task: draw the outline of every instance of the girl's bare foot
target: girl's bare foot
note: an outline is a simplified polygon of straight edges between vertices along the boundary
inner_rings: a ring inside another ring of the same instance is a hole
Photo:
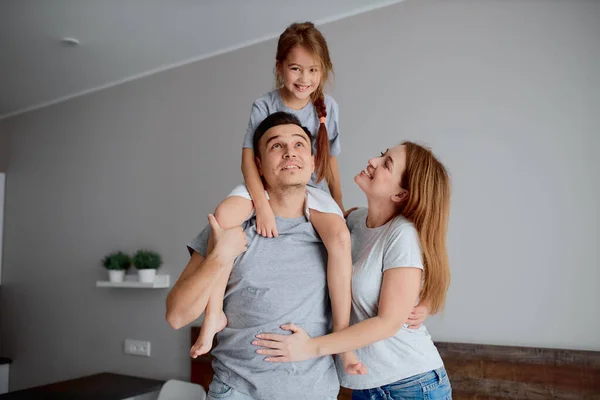
[[[192,358],[196,358],[201,355],[208,353],[211,348],[215,334],[223,330],[227,323],[227,319],[225,314],[222,310],[215,318],[211,315],[206,315],[200,329],[200,333],[198,338],[190,350],[190,355]]]

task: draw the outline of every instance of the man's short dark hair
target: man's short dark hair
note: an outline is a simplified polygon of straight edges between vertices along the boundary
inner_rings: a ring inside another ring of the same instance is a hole
[[[304,127],[296,116],[290,113],[284,112],[275,112],[266,117],[258,126],[255,131],[253,139],[253,144],[255,156],[260,156],[259,149],[259,142],[263,135],[271,128],[282,125],[295,125],[301,128],[308,136],[311,146],[311,154],[313,154],[313,149],[312,144],[313,138],[309,130],[305,127]]]

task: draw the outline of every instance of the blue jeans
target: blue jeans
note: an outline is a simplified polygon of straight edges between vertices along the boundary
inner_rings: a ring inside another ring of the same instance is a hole
[[[353,390],[352,400],[396,400],[400,399],[415,400],[447,400],[452,399],[451,387],[450,382],[444,367],[442,368],[397,381],[393,383],[376,388],[361,390]]]

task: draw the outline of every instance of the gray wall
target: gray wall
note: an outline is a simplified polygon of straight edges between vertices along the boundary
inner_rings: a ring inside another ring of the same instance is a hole
[[[0,172],[5,172],[8,164],[8,149],[7,136],[4,132],[4,121],[0,119]],[[0,355],[2,355],[2,304],[0,301]],[[0,270],[2,267],[2,257],[3,251],[0,251]],[[3,221],[0,225],[0,232],[3,232]],[[0,281],[0,299],[2,298],[1,291],[2,289]],[[2,213],[4,209],[0,209],[0,213]],[[0,244],[0,250],[2,247]],[[1,234],[0,238],[2,238]]]
[[[323,26],[337,71],[333,93],[340,105],[343,148],[340,163],[346,207],[366,204],[352,180],[370,156],[406,138],[430,144],[450,169],[454,184],[449,246],[453,276],[446,312],[427,322],[436,340],[600,350],[600,322],[595,318],[600,301],[597,198],[600,194],[600,162],[594,153],[599,149],[600,69],[600,2],[587,1],[411,1]],[[95,288],[95,281],[106,277],[98,262],[106,252],[151,247],[163,253],[166,271],[175,279],[188,261],[185,245],[206,222],[206,216],[240,179],[240,147],[252,100],[271,87],[275,41],[263,43],[3,121],[10,139],[6,208],[5,253],[2,294],[2,352],[15,360],[11,368],[12,390],[104,370],[160,378],[186,378],[189,374],[189,328],[173,332],[164,321],[165,290],[120,290]],[[152,358],[122,355],[124,338],[151,340]]]
[[[8,164],[8,151],[7,134],[5,134],[4,121],[0,119],[0,172],[5,172]]]

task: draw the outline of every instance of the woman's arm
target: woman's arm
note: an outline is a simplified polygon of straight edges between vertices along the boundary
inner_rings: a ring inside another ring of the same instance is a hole
[[[328,182],[328,186],[331,194],[333,198],[341,209],[344,214],[345,210],[343,205],[342,196],[341,185],[339,173],[339,169],[337,159],[335,156],[330,156],[330,165],[332,173],[332,177],[330,182]]]
[[[377,316],[360,322],[343,330],[312,339],[302,329],[292,324],[281,327],[293,331],[293,335],[259,334],[253,344],[266,349],[259,349],[257,353],[268,355],[266,361],[279,362],[301,361],[321,356],[346,352],[361,348],[381,340],[394,336],[403,325],[414,306],[419,293],[422,274],[422,269],[411,267],[402,267],[385,270],[384,274],[379,303],[379,311]]]

